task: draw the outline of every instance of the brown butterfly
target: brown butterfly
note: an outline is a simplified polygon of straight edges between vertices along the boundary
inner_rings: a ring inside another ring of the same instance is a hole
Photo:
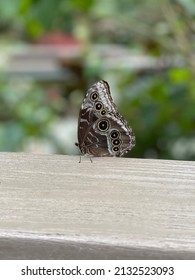
[[[78,143],[76,143],[82,153],[90,155],[97,157],[102,157],[121,156],[125,153],[132,149],[135,145],[135,138],[134,134],[132,130],[124,119],[119,113],[116,106],[113,101],[108,83],[102,80],[92,85],[89,89],[83,102],[80,110],[78,124]]]

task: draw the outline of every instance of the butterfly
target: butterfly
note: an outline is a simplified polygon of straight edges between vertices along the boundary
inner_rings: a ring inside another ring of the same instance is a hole
[[[81,153],[91,155],[89,156],[102,157],[121,156],[125,153],[132,149],[135,145],[135,136],[132,130],[124,119],[119,113],[116,106],[113,101],[108,83],[104,80],[100,80],[91,86],[87,92],[86,96],[81,106],[78,122],[78,143],[74,144],[79,147]]]

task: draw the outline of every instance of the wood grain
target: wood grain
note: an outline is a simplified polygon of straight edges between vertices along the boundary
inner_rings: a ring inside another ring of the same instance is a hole
[[[94,158],[92,164],[88,158],[82,157],[82,162],[78,163],[79,157],[75,156],[53,155],[35,155],[15,153],[0,153],[0,259],[121,259],[195,259],[195,162],[177,161],[117,158]]]

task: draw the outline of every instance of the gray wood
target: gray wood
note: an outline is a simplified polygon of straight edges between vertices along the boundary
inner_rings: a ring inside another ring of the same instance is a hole
[[[72,72],[68,66],[73,63],[79,64],[81,59],[82,53],[82,48],[79,46],[68,46],[36,45],[27,45],[20,49],[16,48],[13,48],[10,54],[9,60],[4,67],[4,73],[3,77],[0,77],[2,79],[8,79],[12,77],[17,77],[23,79],[28,78],[26,79],[32,78],[38,81],[42,81],[53,82],[55,81],[68,83],[71,80],[75,79],[75,73]],[[62,67],[62,62],[67,61],[70,63],[68,64],[64,63],[64,67]]]
[[[79,157],[75,156],[53,155],[35,155],[15,153],[0,153],[0,259],[151,259],[195,259],[195,162],[140,159],[114,158],[93,158],[93,164],[87,157],[82,157],[82,163],[78,163]]]
[[[75,73],[71,72],[69,66],[73,66],[82,67],[82,64],[85,64],[83,58],[83,48],[79,45],[64,46],[44,45],[27,45],[18,50],[18,47],[12,49],[9,59],[3,69],[4,71],[4,75],[0,79],[8,79],[11,77],[16,77],[24,79],[34,78],[37,81],[45,81],[49,82],[53,81],[64,82],[70,82],[70,80],[77,80],[78,77],[75,78]],[[103,62],[103,67],[109,70],[119,66],[129,71],[137,71],[144,70],[157,71],[168,68],[171,66],[180,66],[182,62],[173,56],[156,58],[144,55],[138,55],[129,51],[129,49],[119,45],[113,44],[105,45],[107,44],[98,44],[93,46],[93,51]],[[109,59],[115,57],[115,59]]]

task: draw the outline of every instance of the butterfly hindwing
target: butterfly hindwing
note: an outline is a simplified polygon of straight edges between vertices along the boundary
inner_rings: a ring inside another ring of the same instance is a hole
[[[82,153],[91,155],[96,156],[122,156],[126,152],[130,150],[134,147],[135,143],[135,137],[132,130],[124,119],[119,113],[116,106],[113,101],[110,91],[108,83],[102,80],[96,83],[89,89],[81,107],[79,116],[78,129],[78,145]]]

